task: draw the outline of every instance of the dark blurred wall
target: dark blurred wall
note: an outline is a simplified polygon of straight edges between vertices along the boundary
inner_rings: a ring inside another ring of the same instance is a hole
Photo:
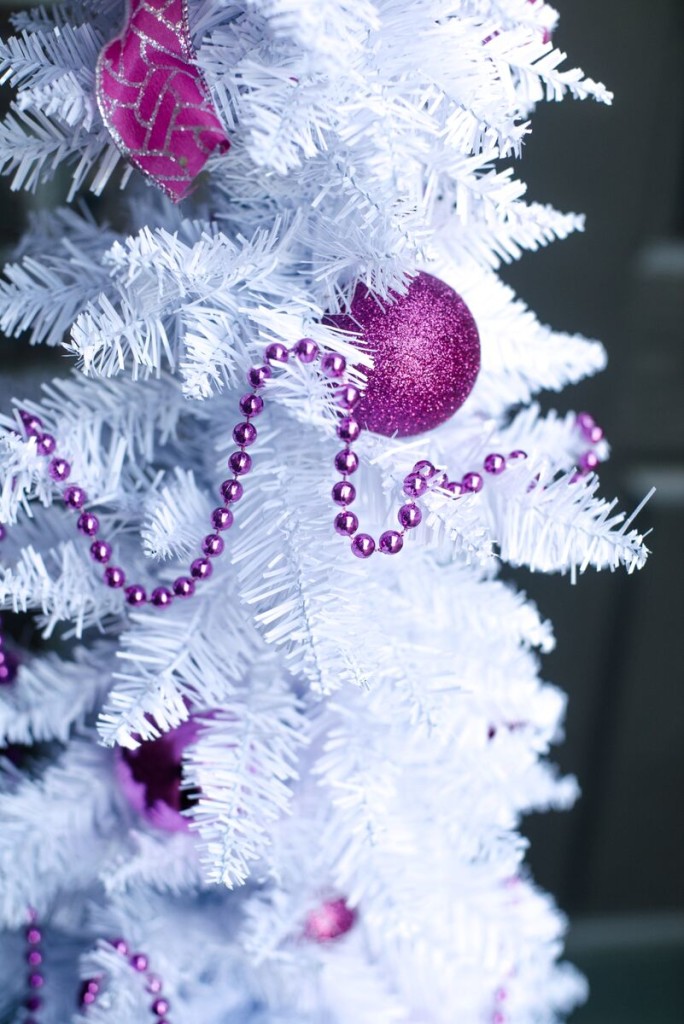
[[[637,522],[645,529],[652,528],[652,557],[640,575],[587,575],[572,589],[565,580],[517,577],[555,623],[559,650],[545,662],[546,674],[569,693],[567,741],[558,756],[564,768],[578,774],[585,796],[574,813],[530,820],[531,860],[540,882],[550,888],[571,913],[684,908],[684,671],[684,542],[684,238],[682,219],[684,184],[684,6],[680,0],[605,0],[560,2],[561,21],[556,43],[577,63],[616,92],[613,108],[567,101],[558,107],[540,106],[521,167],[532,198],[587,213],[587,231],[523,260],[504,274],[542,318],[556,326],[603,339],[611,360],[607,372],[557,397],[560,408],[589,408],[606,429],[614,454],[602,473],[603,493],[631,509],[653,482],[658,491]]]
[[[677,0],[557,0],[562,20],[555,41],[590,75],[605,82],[616,93],[613,108],[570,101],[538,108],[521,167],[531,198],[588,215],[586,232],[524,259],[503,274],[542,319],[559,328],[603,339],[609,354],[609,370],[544,404],[592,411],[605,428],[614,451],[601,473],[603,494],[631,511],[653,484],[658,492],[637,520],[654,551],[644,570],[629,578],[623,572],[586,575],[572,588],[567,580],[518,573],[516,578],[554,623],[559,646],[544,662],[545,676],[565,689],[569,697],[566,743],[555,752],[563,770],[577,774],[584,796],[570,814],[534,816],[526,822],[532,870],[541,885],[553,892],[572,920],[567,953],[588,975],[592,998],[572,1019],[579,1024],[682,1024],[684,1020],[684,415],[684,2]]]

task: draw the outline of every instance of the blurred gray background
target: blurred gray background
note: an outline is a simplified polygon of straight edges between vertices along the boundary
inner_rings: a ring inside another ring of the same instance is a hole
[[[526,822],[532,871],[571,917],[568,954],[589,976],[592,1000],[573,1017],[573,1024],[682,1024],[684,1017],[684,524],[684,2],[672,0],[556,0],[562,17],[555,43],[592,77],[604,81],[617,95],[612,109],[573,101],[539,107],[520,171],[533,199],[587,214],[587,231],[503,270],[503,275],[546,323],[603,340],[610,356],[609,371],[545,403],[549,406],[590,410],[602,424],[613,447],[612,460],[602,469],[603,493],[631,510],[653,483],[658,490],[638,521],[643,530],[651,528],[653,555],[641,574],[587,574],[573,588],[567,579],[516,573],[515,578],[554,623],[559,646],[544,662],[544,675],[568,692],[567,737],[555,755],[563,770],[577,774],[584,796],[573,812],[532,817]],[[30,197],[9,193],[3,181],[0,201],[3,257],[18,235]],[[3,339],[0,372],[20,376],[39,359],[47,361],[45,352]],[[6,13],[22,4],[0,0],[0,30],[6,33]],[[57,370],[64,358],[53,354],[50,361]]]

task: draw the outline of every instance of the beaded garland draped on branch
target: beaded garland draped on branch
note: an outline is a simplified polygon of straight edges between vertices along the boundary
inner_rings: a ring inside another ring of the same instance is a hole
[[[257,429],[251,421],[264,410],[264,399],[257,393],[266,386],[276,366],[285,366],[291,354],[304,365],[320,362],[321,373],[335,384],[335,403],[341,412],[335,433],[346,446],[335,455],[334,466],[342,478],[332,488],[332,501],[343,509],[334,518],[335,532],[351,538],[351,553],[364,560],[377,550],[384,554],[396,554],[402,550],[406,531],[417,527],[422,520],[422,512],[413,500],[403,504],[397,515],[401,530],[384,530],[377,543],[370,534],[358,532],[359,519],[348,507],[356,499],[356,488],[347,478],[358,470],[359,460],[351,445],[363,431],[358,415],[364,415],[361,389],[344,381],[346,363],[343,356],[333,353],[321,354],[314,339],[302,338],[290,350],[281,343],[270,343],[264,351],[264,364],[251,367],[246,377],[253,390],[239,399],[239,408],[245,419],[234,426],[231,436],[238,447],[227,460],[234,476],[220,484],[220,494],[225,504],[214,509],[211,515],[212,532],[202,540],[202,555],[191,562],[189,576],[179,576],[170,588],[157,586],[150,592],[149,603],[158,608],[168,607],[175,598],[193,597],[196,583],[209,578],[213,571],[212,559],[224,553],[225,543],[221,534],[233,525],[234,514],[231,508],[243,496],[244,488],[240,479],[252,469],[252,456],[245,450],[257,440]],[[454,497],[481,491],[484,480],[478,471],[465,472],[460,482],[450,480],[426,459],[416,463],[403,482],[403,494],[410,499],[421,498],[429,488],[437,486]],[[93,562],[105,565],[103,579],[108,588],[124,590],[127,604],[135,607],[148,602],[147,590],[138,583],[127,583],[126,572],[121,567],[108,565],[113,556],[112,545],[101,539],[94,539],[89,547]],[[72,469],[66,460],[55,454],[56,439],[43,431],[39,418],[21,410],[20,415],[27,437],[35,437],[39,455],[52,456],[47,472],[53,480],[60,483],[69,478]],[[70,483],[62,493],[67,508],[80,512],[76,528],[87,537],[96,537],[100,527],[97,516],[83,509],[88,497],[81,487]],[[517,448],[506,457],[498,453],[488,453],[482,463],[486,475],[497,476],[516,463],[527,458],[527,453]],[[577,422],[582,437],[593,446],[603,440],[603,432],[588,412],[579,413]],[[580,455],[579,467],[571,479],[573,483],[597,467],[600,459],[592,449]],[[370,404],[366,396],[365,408],[368,419]]]

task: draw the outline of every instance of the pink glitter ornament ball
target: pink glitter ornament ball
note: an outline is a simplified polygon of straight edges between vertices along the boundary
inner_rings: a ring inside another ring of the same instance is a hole
[[[470,393],[480,368],[480,348],[478,331],[474,319],[462,298],[448,285],[431,275],[421,272],[412,281],[405,295],[392,294],[390,300],[382,301],[360,283],[356,288],[348,314],[327,316],[325,322],[335,327],[359,334],[374,360],[373,370],[362,369],[368,378],[365,391],[354,415],[365,428],[386,436],[412,436],[431,429],[447,420],[459,409]]]
[[[306,937],[320,943],[328,942],[338,938],[347,933],[353,926],[356,920],[356,911],[348,907],[344,899],[339,898],[324,903],[307,915],[305,930]]]

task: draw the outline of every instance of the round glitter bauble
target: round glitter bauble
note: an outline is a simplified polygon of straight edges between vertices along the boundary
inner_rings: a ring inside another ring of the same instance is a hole
[[[305,926],[305,936],[320,943],[328,942],[340,937],[345,934],[353,927],[357,916],[356,911],[350,908],[344,899],[340,898],[326,901],[307,915]]]
[[[6,685],[8,686],[15,682],[18,671],[19,665],[19,660],[10,652],[0,648],[0,686]],[[2,639],[0,636],[0,643]]]
[[[480,368],[479,334],[473,317],[462,298],[449,285],[422,271],[412,281],[406,294],[391,293],[389,300],[381,300],[360,283],[356,288],[348,314],[327,316],[325,322],[335,327],[358,334],[374,360],[373,370],[359,367],[368,379],[364,393],[353,414],[366,429],[387,436],[412,436],[431,429],[447,420],[459,409],[471,391]]]
[[[196,739],[199,732],[199,724],[192,718],[154,740],[142,742],[136,749],[116,748],[116,775],[122,790],[131,806],[149,822],[159,828],[172,832],[188,830],[189,820],[181,813],[192,804],[192,793],[182,788],[182,753]]]

